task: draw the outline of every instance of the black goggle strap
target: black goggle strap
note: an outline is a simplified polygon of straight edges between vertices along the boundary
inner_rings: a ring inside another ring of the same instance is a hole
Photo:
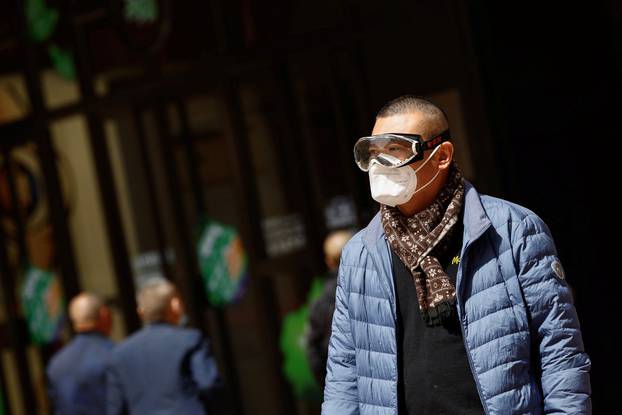
[[[427,141],[423,142],[422,143],[422,147],[423,151],[429,150],[433,149],[440,144],[446,141],[450,141],[451,137],[450,130],[448,129],[444,131],[439,135]]]

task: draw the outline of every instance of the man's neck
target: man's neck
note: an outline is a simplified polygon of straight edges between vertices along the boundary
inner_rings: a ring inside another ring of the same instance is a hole
[[[411,217],[416,214],[424,210],[431,205],[436,198],[441,189],[426,189],[420,193],[416,195],[408,202],[397,207],[403,215],[407,217]]]
[[[92,329],[88,329],[75,331],[76,335],[97,335],[104,336],[104,332],[103,334],[101,331],[94,328]]]
[[[402,205],[398,205],[397,207],[403,215],[407,217],[411,217],[425,209],[429,204],[430,203],[410,204],[408,201],[407,203]]]
[[[177,324],[176,322],[171,319],[165,318],[161,318],[163,319],[158,319],[149,321],[145,321],[146,326],[147,325],[167,325],[176,326]]]

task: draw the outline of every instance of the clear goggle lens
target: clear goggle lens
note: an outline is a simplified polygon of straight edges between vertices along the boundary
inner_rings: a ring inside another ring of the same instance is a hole
[[[430,140],[424,142],[420,135],[391,133],[362,137],[354,144],[354,155],[355,161],[359,168],[367,173],[373,162],[385,167],[396,168],[422,159],[424,151],[432,149],[443,142],[449,140],[449,130],[447,130]]]

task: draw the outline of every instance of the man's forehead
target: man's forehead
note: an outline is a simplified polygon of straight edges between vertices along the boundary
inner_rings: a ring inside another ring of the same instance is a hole
[[[374,135],[388,133],[403,133],[424,135],[426,130],[426,119],[420,112],[412,112],[410,113],[392,115],[388,117],[378,118],[375,123],[372,133]]]

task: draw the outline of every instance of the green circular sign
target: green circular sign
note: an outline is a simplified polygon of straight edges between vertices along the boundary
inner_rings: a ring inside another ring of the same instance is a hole
[[[243,294],[248,276],[248,257],[243,247],[241,239],[235,228],[210,220],[202,229],[197,246],[199,265],[204,285],[210,304],[217,306],[221,306],[238,301]]]
[[[60,337],[65,319],[65,304],[59,280],[52,272],[36,268],[31,265],[26,269],[24,281],[21,288],[21,301],[23,309],[32,341],[36,344],[43,344],[52,342]]]

